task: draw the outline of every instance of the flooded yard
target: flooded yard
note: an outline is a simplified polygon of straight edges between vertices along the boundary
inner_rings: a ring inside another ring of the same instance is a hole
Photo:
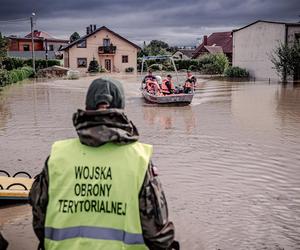
[[[154,145],[153,161],[157,166],[167,197],[171,221],[175,222],[177,240],[181,241],[182,249],[194,250],[219,249],[223,250],[244,249],[280,249],[289,250],[300,249],[300,86],[263,82],[231,82],[203,79],[198,79],[197,89],[191,105],[183,107],[158,106],[145,103],[139,91],[140,78],[132,75],[122,76],[114,76],[123,82],[126,93],[126,113],[139,129],[141,141]],[[53,142],[61,139],[75,137],[76,133],[72,125],[72,114],[79,108],[84,108],[85,93],[90,83],[95,77],[89,77],[76,80],[60,80],[41,82],[30,82],[26,84],[10,86],[0,92],[0,168],[12,173],[25,170],[34,175],[40,172]],[[11,250],[37,249],[37,241],[32,231],[30,206],[27,205],[0,209],[0,229],[9,241]]]

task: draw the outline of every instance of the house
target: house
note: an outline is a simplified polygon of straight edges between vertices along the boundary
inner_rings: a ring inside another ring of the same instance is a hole
[[[186,60],[191,59],[195,51],[194,49],[179,49],[171,56],[175,59],[182,60]]]
[[[251,77],[258,79],[280,80],[280,79],[271,61],[271,56],[274,52],[274,49],[279,46],[280,43],[286,44],[287,43],[291,43],[300,38],[300,23],[290,23],[259,20],[249,24],[239,29],[233,31],[233,65],[245,68],[249,71]]]
[[[209,54],[224,53],[227,57],[230,62],[232,61],[232,33],[231,31],[229,32],[218,32],[212,33],[208,38],[206,35],[203,37],[203,41],[196,49],[194,54],[192,58],[194,59],[198,59],[202,56],[206,54]]]
[[[104,26],[96,29],[96,25],[90,25],[87,29],[87,34],[79,39],[68,45],[62,49],[64,52],[64,66],[83,73],[87,71],[90,62],[95,58],[98,62],[100,66],[109,72],[124,72],[128,68],[133,68],[135,73],[137,68],[137,53],[140,47],[118,34]]]
[[[55,59],[61,57],[62,53],[58,50],[69,43],[69,40],[62,39],[58,39],[50,35],[46,32],[42,31],[34,30],[33,35],[34,40],[34,44],[35,58],[40,59]],[[12,57],[31,58],[32,56],[32,38],[31,32],[24,37],[20,37],[12,36],[8,37],[9,42],[8,49],[8,55]]]

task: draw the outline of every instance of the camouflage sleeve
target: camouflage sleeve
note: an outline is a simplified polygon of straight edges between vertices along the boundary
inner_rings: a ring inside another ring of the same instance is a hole
[[[157,175],[157,171],[155,166],[150,162],[139,197],[140,213],[141,222],[144,240],[146,245],[148,246],[150,250],[158,250],[169,249],[174,240],[174,236],[175,232],[173,223],[168,220],[168,209],[166,200],[165,195],[163,191],[161,183]]]
[[[44,249],[44,228],[45,222],[46,212],[48,201],[48,167],[47,165],[49,157],[48,157],[45,163],[45,165],[41,173],[36,176],[31,189],[29,196],[29,202],[32,207],[33,221],[33,227],[34,231],[40,242],[38,250],[39,249]]]

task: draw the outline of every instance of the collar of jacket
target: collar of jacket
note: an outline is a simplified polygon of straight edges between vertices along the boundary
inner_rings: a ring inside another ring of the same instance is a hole
[[[85,111],[79,109],[73,116],[73,122],[81,143],[85,145],[95,147],[100,146],[108,142],[112,142],[122,144],[126,144],[134,142],[138,140],[139,136],[137,129],[133,123],[127,117],[121,109],[112,109],[92,111]]]

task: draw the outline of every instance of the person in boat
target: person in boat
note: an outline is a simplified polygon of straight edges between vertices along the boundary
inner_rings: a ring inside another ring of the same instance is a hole
[[[161,95],[161,89],[157,78],[153,75],[152,76],[152,71],[150,68],[148,71],[148,75],[144,77],[143,83],[145,83],[145,87],[150,94],[157,95]]]
[[[163,94],[167,95],[172,94],[174,94],[175,89],[174,85],[172,81],[172,76],[169,74],[162,82],[161,89]]]
[[[73,116],[73,122],[79,138],[58,141],[54,143],[50,154],[41,173],[37,175],[31,189],[29,201],[32,206],[33,218],[33,228],[40,241],[40,249],[70,249],[74,250],[91,249],[171,249],[178,246],[178,242],[174,241],[174,224],[169,221],[167,203],[158,175],[157,169],[151,161],[152,153],[152,146],[139,142],[139,133],[133,122],[128,119],[124,112],[125,102],[124,91],[120,82],[109,78],[100,78],[93,81],[89,87],[86,98],[86,109],[77,111]]]
[[[190,70],[188,70],[187,73],[187,78],[185,82],[183,87],[184,89],[184,93],[189,94],[187,93],[191,93],[194,89],[196,84],[196,78],[195,78]]]
[[[143,82],[145,85],[147,80],[153,81],[156,81],[157,83],[157,80],[155,76],[153,74],[152,69],[149,69],[148,72],[148,74],[144,77]]]

